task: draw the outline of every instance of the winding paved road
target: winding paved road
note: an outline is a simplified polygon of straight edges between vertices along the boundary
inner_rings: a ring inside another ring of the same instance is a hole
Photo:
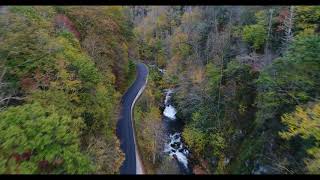
[[[117,135],[120,140],[121,145],[120,146],[121,150],[125,153],[125,160],[122,165],[120,169],[120,174],[143,174],[143,170],[141,162],[137,148],[135,137],[133,118],[133,108],[136,101],[144,90],[147,83],[148,71],[147,67],[141,63],[136,64],[136,80],[126,92],[123,96],[121,102],[121,107],[120,116],[117,125]]]

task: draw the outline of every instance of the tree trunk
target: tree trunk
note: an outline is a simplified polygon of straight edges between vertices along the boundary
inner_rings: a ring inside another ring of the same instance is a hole
[[[287,50],[288,47],[290,43],[293,39],[293,34],[292,30],[293,26],[294,12],[294,6],[290,6],[290,11],[289,15],[284,22],[285,30],[285,34],[283,47],[284,51]]]
[[[269,48],[270,35],[271,33],[272,21],[274,9],[270,9],[269,12],[270,12],[269,21],[268,28],[268,32],[267,37],[266,44],[264,52],[265,52],[266,62],[265,64],[267,65],[271,63],[271,59],[272,59]]]

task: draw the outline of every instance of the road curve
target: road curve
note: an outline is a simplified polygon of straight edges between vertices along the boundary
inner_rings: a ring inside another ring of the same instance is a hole
[[[125,159],[120,169],[120,174],[143,174],[143,170],[141,161],[137,150],[137,146],[135,138],[134,125],[132,116],[133,112],[133,108],[136,101],[139,97],[143,91],[147,83],[148,71],[147,67],[142,63],[138,63],[136,66],[136,79],[135,81],[122,97],[121,104],[120,116],[117,124],[117,128],[116,132],[121,144],[120,145],[121,150],[125,153]]]

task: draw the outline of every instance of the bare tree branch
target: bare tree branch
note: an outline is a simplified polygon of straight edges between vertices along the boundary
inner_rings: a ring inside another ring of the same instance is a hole
[[[5,74],[6,74],[7,68],[4,68],[4,69],[0,77],[0,83],[1,83]]]
[[[12,97],[7,97],[3,99],[0,100],[0,103],[4,102],[4,101],[13,99],[16,100],[22,100],[26,99],[23,97],[24,98],[18,97],[14,97],[10,96]]]

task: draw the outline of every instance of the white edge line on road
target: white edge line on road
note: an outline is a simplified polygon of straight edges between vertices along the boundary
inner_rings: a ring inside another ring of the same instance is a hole
[[[136,174],[144,174],[144,173],[140,157],[137,146],[135,136],[135,130],[134,126],[135,128],[133,121],[134,121],[133,116],[133,108],[135,104],[135,103],[140,96],[144,90],[148,81],[148,79],[149,69],[148,72],[145,83],[144,84],[141,89],[140,89],[131,106],[131,119],[133,130],[133,136],[135,145],[136,159]],[[148,69],[146,65],[144,65],[147,69]]]

